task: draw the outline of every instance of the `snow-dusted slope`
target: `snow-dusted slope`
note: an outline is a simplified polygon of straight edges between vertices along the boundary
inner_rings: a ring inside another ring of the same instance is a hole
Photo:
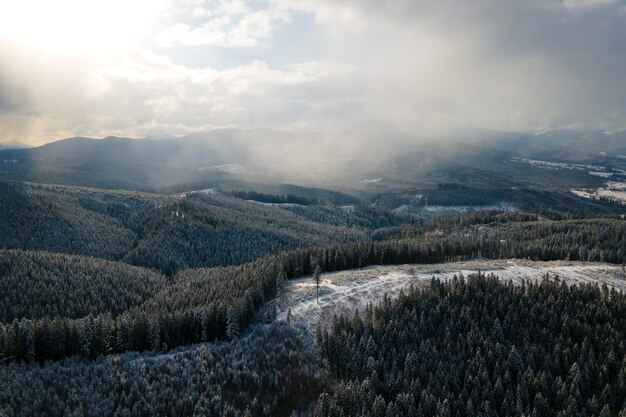
[[[286,320],[289,309],[291,313],[291,322],[303,324],[313,332],[319,320],[324,325],[330,323],[333,316],[342,313],[350,313],[356,309],[362,310],[370,302],[375,304],[381,300],[385,294],[391,297],[396,296],[401,289],[416,285],[424,285],[433,277],[445,280],[461,273],[466,276],[479,270],[484,273],[497,275],[500,279],[519,284],[524,280],[539,281],[548,273],[550,278],[558,278],[569,284],[582,283],[605,283],[622,291],[626,290],[626,280],[621,266],[599,263],[587,263],[563,261],[547,262],[536,262],[525,260],[482,260],[426,265],[379,266],[321,275],[319,303],[316,299],[315,283],[311,276],[291,281],[288,285],[287,297],[278,316],[278,320]]]

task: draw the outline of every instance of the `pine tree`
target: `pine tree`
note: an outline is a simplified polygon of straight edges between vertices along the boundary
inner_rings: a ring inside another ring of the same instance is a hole
[[[281,310],[286,305],[286,301],[287,293],[285,286],[286,286],[286,275],[283,269],[277,276],[276,281],[276,294],[278,306]]]
[[[329,416],[330,410],[331,401],[331,397],[324,391],[319,397],[315,408],[314,417],[325,417]]]
[[[600,412],[599,417],[612,417],[613,414],[612,414],[608,405],[606,403]]]
[[[92,353],[91,351],[93,331],[92,330],[92,324],[93,326],[91,315],[87,318],[83,319],[79,322],[79,328],[80,350],[81,354],[86,358],[90,358]]]
[[[129,323],[126,319],[122,319],[117,328],[115,345],[118,352],[123,352],[127,351],[131,349],[131,327]]]
[[[150,349],[155,352],[157,352],[161,345],[159,320],[152,320],[150,323],[150,337],[149,335],[150,343]],[[203,342],[206,342],[206,337],[204,334],[205,330],[203,329]]]
[[[5,357],[5,332],[4,327],[0,322],[0,363],[1,365],[4,361]]]
[[[25,347],[25,357],[26,362],[30,363],[34,362],[35,358],[35,349],[32,330],[30,321],[22,326],[22,334],[23,340]]]
[[[237,310],[233,307],[229,307],[227,311],[227,330],[226,328],[227,337],[231,340],[236,339],[239,335],[240,330],[239,315]]]

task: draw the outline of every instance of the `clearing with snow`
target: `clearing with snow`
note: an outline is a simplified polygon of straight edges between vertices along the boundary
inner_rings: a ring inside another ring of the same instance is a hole
[[[626,281],[623,266],[603,263],[590,263],[563,261],[542,262],[516,259],[512,260],[495,260],[481,259],[470,261],[445,263],[390,266],[376,266],[353,270],[322,274],[320,279],[319,300],[316,300],[316,284],[311,276],[290,281],[287,285],[287,295],[278,315],[278,320],[287,320],[290,313],[290,323],[303,325],[313,335],[318,322],[327,325],[331,323],[334,315],[351,314],[356,310],[362,310],[371,302],[376,305],[385,296],[394,297],[403,289],[407,289],[412,285],[427,285],[432,277],[445,280],[461,275],[467,276],[477,272],[496,275],[501,281],[509,281],[518,286],[523,280],[536,282],[542,280],[548,273],[549,279],[558,279],[570,285],[581,283],[591,283],[606,284],[621,291],[626,290]]]

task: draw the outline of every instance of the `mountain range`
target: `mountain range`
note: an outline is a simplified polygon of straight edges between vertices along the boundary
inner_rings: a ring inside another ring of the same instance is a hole
[[[333,135],[316,132],[299,132],[262,129],[219,129],[180,137],[156,136],[140,139],[110,136],[102,139],[75,137],[31,148],[0,149],[0,178],[127,189],[151,189],[204,181],[247,180],[271,182],[276,179],[309,185],[327,185],[331,183],[336,187],[355,187],[359,184],[377,185],[371,178],[382,178],[387,185],[402,185],[426,181],[444,181],[456,177],[491,181],[489,177],[509,178],[514,175],[521,179],[528,175],[542,179],[529,170],[520,176],[519,167],[509,163],[516,158],[527,158],[545,161],[578,163],[626,169],[626,131],[609,133],[596,130],[557,130],[537,134],[488,131],[472,131],[463,136],[444,140],[414,140],[387,134],[364,134],[346,133]]]

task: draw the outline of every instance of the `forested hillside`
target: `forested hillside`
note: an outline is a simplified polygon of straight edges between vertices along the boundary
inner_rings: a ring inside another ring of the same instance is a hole
[[[360,316],[336,318],[329,331],[319,332],[321,351],[331,370],[341,382],[333,393],[320,395],[314,416],[444,416],[467,415],[502,416],[626,416],[626,360],[624,342],[626,338],[626,295],[590,285],[571,287],[548,281],[518,287],[501,284],[495,277],[471,276],[467,281],[462,276],[447,283],[433,281],[427,290],[413,289],[396,300],[385,299],[380,306],[367,308]]]
[[[494,211],[439,215],[390,210],[365,196],[348,205],[335,205],[320,191],[292,188],[295,194],[213,190],[175,194],[157,194],[50,185],[3,183],[0,212],[0,376],[11,382],[0,396],[0,410],[9,416],[82,414],[95,415],[175,415],[290,416],[294,409],[301,415],[359,415],[373,411],[400,416],[411,401],[423,415],[456,415],[463,407],[493,415],[513,403],[526,414],[539,410],[565,410],[562,390],[571,390],[567,378],[580,350],[553,359],[563,364],[553,375],[560,397],[535,404],[535,396],[557,395],[531,384],[530,399],[518,397],[519,374],[503,372],[502,383],[516,395],[506,400],[453,391],[460,377],[448,383],[444,376],[421,375],[418,382],[398,373],[405,363],[389,363],[385,357],[373,355],[373,363],[384,386],[369,385],[374,378],[355,374],[345,380],[347,367],[355,372],[371,362],[369,356],[356,364],[342,364],[328,344],[332,338],[338,351],[350,352],[354,339],[342,339],[350,328],[323,336],[321,363],[312,346],[289,324],[260,326],[276,320],[275,297],[287,290],[285,281],[314,274],[377,265],[448,262],[483,257],[624,263],[626,254],[626,223],[619,215],[561,211],[550,207],[538,212]],[[587,380],[610,384],[607,389],[585,391],[572,409],[589,416],[606,407],[616,416],[620,401],[619,377],[596,368],[581,369]],[[464,285],[482,287],[474,301],[465,298],[457,309],[485,312],[511,304],[524,294],[481,280]],[[556,305],[540,311],[564,318],[566,302],[584,309],[596,293],[589,289],[564,295],[568,288],[546,287]],[[585,316],[570,316],[571,326],[547,341],[563,345],[606,335],[589,325]],[[616,328],[609,337],[618,364],[622,323],[610,321],[622,310],[601,307],[621,299],[602,294],[592,315]],[[461,375],[474,383],[482,377],[452,361],[446,364],[446,375]],[[468,339],[453,341],[464,355],[482,356],[491,345],[467,346]],[[441,185],[435,193],[454,193],[448,198],[472,198],[473,189]],[[546,346],[527,335],[528,351],[520,351],[524,362]],[[502,299],[497,306],[479,307],[488,289]],[[423,394],[426,381],[442,382],[448,391]],[[396,351],[406,356],[402,337],[390,332]],[[491,377],[509,365],[483,364]],[[328,196],[344,203],[352,198],[330,192]],[[349,399],[360,377],[356,404]],[[501,340],[502,350],[522,342]],[[477,193],[476,203],[486,202],[490,195]],[[450,302],[450,296],[437,301],[437,309]],[[536,361],[530,368],[534,378],[540,371]],[[418,387],[419,397],[410,397],[408,390]],[[443,406],[443,395],[457,402]],[[599,354],[611,354],[609,347],[596,350]],[[440,322],[459,327],[442,315]],[[514,320],[532,320],[534,316],[524,315]],[[40,401],[28,401],[43,390]],[[478,331],[487,319],[478,317]],[[439,294],[449,289],[437,285]],[[397,322],[409,330],[411,323]],[[391,308],[389,299],[380,308]],[[24,381],[33,380],[26,390]]]
[[[268,206],[226,197],[193,194],[147,213],[131,226],[139,236],[138,244],[124,256],[123,260],[132,264],[157,268],[168,274],[185,269],[209,266],[241,264],[261,257],[296,248],[323,246],[333,243],[343,244],[369,240],[369,232],[379,227],[402,224],[413,220],[409,217],[390,214],[367,208],[359,208],[349,213],[336,206],[278,207]]]
[[[15,319],[64,318],[77,319],[92,315],[109,314],[114,317],[132,307],[140,304],[157,293],[166,283],[166,278],[158,273],[119,262],[112,262],[83,256],[14,250],[0,250],[0,323],[9,323]]]
[[[505,258],[515,257],[542,260],[571,259],[623,263],[626,250],[626,222],[618,220],[548,222],[533,222],[517,227],[509,234],[502,232],[471,235],[452,234],[447,237],[438,234],[422,238],[307,249],[281,254],[236,267],[187,270],[176,275],[171,283],[140,305],[130,309],[117,318],[101,316],[85,321],[65,318],[54,320],[24,320],[0,326],[0,333],[4,334],[4,348],[0,343],[0,358],[10,361],[25,361],[53,359],[79,354],[90,357],[109,352],[139,351],[169,348],[200,342],[231,338],[265,314],[259,312],[276,294],[281,282],[280,277],[293,278],[311,274],[318,265],[322,271],[336,271],[376,264],[430,263],[461,260],[476,257]],[[68,342],[59,343],[59,337]]]
[[[433,280],[427,289],[412,289],[395,300],[384,298],[380,306],[370,306],[358,316],[336,318],[327,330],[318,332],[321,363],[313,347],[287,323],[254,326],[248,334],[228,342],[198,345],[179,353],[111,356],[92,363],[73,358],[44,366],[16,364],[0,367],[4,389],[0,391],[0,411],[9,416],[118,415],[247,416],[307,416],[440,416],[469,415],[622,416],[626,413],[626,365],[624,361],[626,298],[623,294],[593,285],[571,287],[552,281],[515,287],[483,275],[457,278],[447,284]]]
[[[283,251],[307,247],[367,241],[371,230],[413,222],[414,218],[360,206],[354,207],[348,212],[339,206],[275,207],[258,204],[222,195],[189,194],[183,197],[179,196],[97,190],[88,188],[0,183],[0,191],[3,197],[0,201],[0,248],[37,250],[84,255],[122,261],[135,265],[157,269],[169,275],[188,268],[240,264]]]
[[[457,182],[447,183],[438,183],[427,188],[420,187],[400,190],[376,193],[370,197],[372,203],[381,208],[398,211],[409,211],[426,214],[436,214],[442,209],[448,208],[452,211],[469,210],[492,210],[496,209],[513,211],[519,210],[547,215],[572,214],[591,216],[604,215],[615,215],[624,213],[624,205],[619,202],[604,198],[592,199],[582,199],[571,193],[569,188],[558,187],[548,188],[530,187],[526,185],[506,186],[498,179],[493,179],[486,184],[474,185],[465,185],[462,178],[457,178]],[[598,182],[590,188],[602,186],[602,181]]]
[[[12,417],[62,417],[73,415],[96,417],[147,416],[176,416],[180,417],[205,416],[247,417],[252,416],[290,416],[293,410],[306,410],[315,399],[323,384],[323,373],[315,360],[316,352],[296,330],[285,324],[256,327],[249,335],[236,341],[197,346],[185,352],[166,355],[108,357],[95,364],[72,359],[42,367],[14,366],[0,366],[0,379],[4,388],[0,391],[0,414]]]
[[[91,208],[86,208],[76,200],[72,201],[62,193],[48,193],[44,195],[28,190],[24,185],[0,182],[0,244],[0,248],[29,249],[87,255],[110,259],[117,259],[124,255],[134,244],[137,236],[115,217]]]

